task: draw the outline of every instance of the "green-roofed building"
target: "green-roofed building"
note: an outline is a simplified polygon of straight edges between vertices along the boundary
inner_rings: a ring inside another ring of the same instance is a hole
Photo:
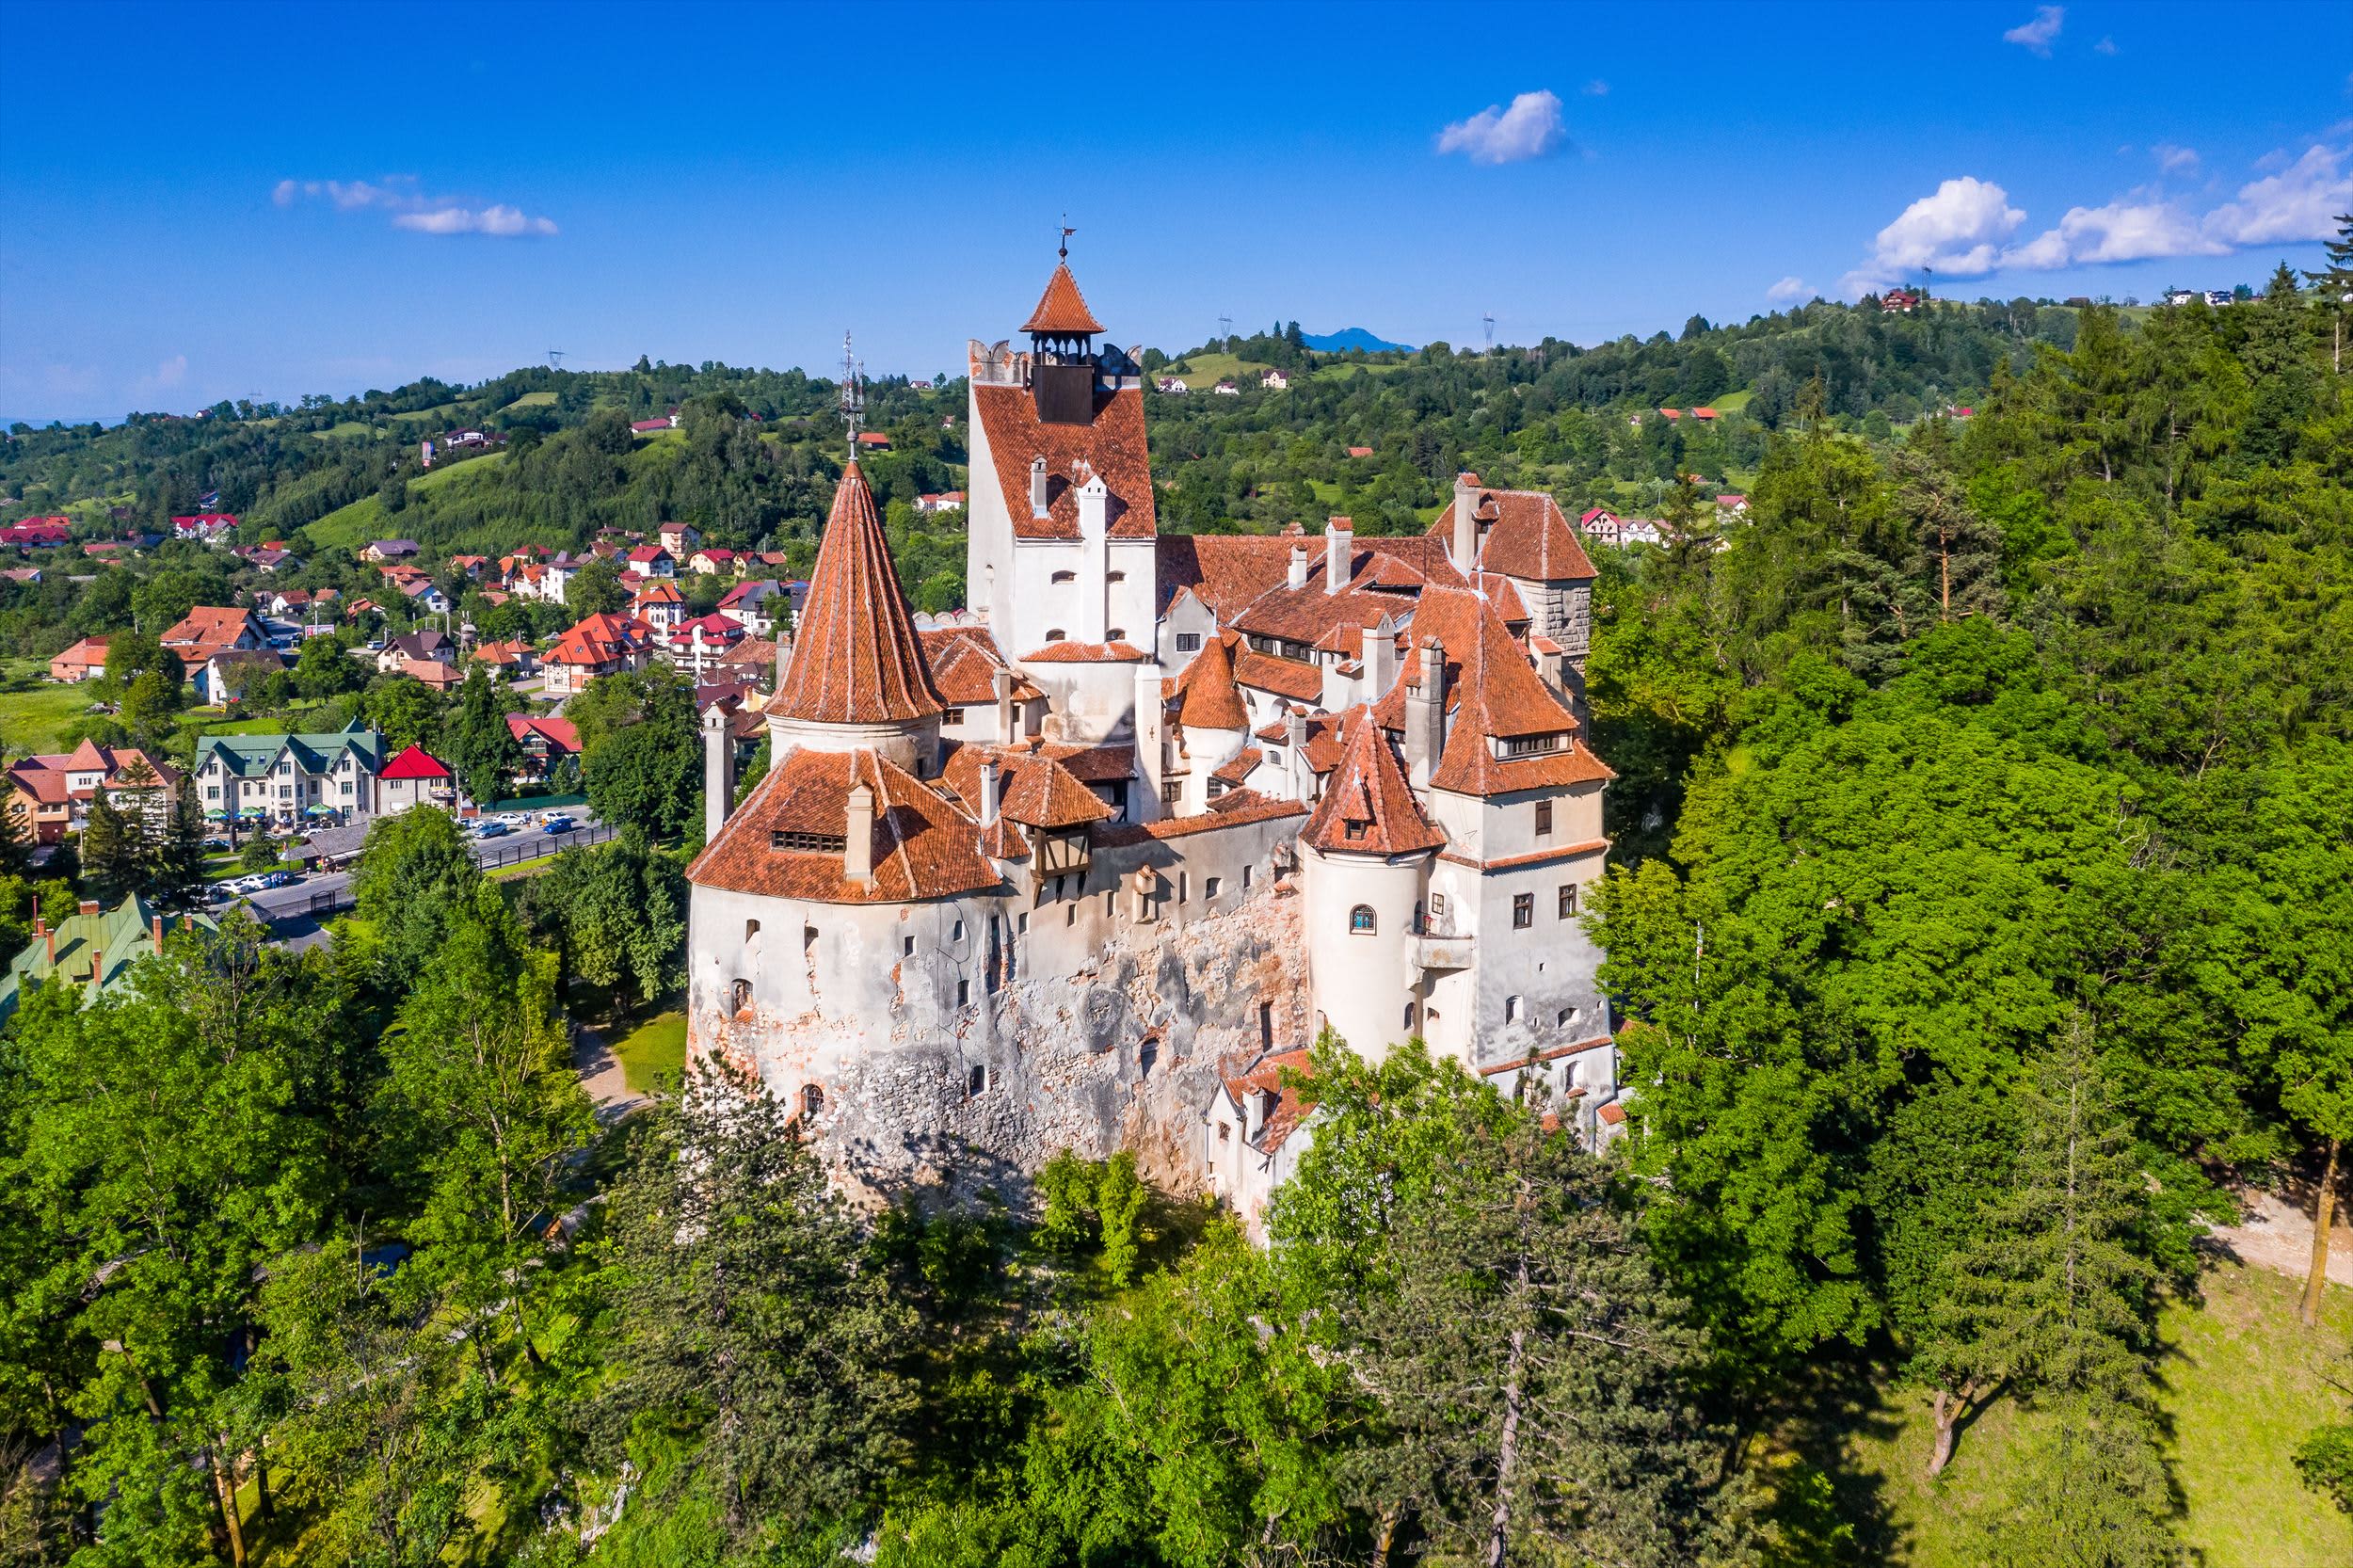
[[[382,811],[379,778],[385,760],[385,743],[378,732],[357,723],[338,733],[208,734],[199,741],[190,776],[205,818],[291,826],[302,824],[365,824]]]
[[[142,957],[160,952],[167,936],[183,929],[216,930],[216,922],[206,915],[168,915],[142,897],[132,895],[112,910],[105,910],[95,901],[82,901],[78,912],[51,929],[38,913],[33,941],[12,959],[5,980],[0,980],[0,1021],[13,1014],[24,990],[54,974],[102,993],[122,982],[132,965]]]

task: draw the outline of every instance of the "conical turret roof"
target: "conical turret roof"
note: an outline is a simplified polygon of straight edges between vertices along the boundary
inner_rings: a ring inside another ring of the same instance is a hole
[[[1387,736],[1368,708],[1352,713],[1340,762],[1304,831],[1305,840],[1319,851],[1389,856],[1425,852],[1442,846],[1446,838],[1422,810]]]
[[[1092,314],[1066,263],[1058,263],[1037,305],[1022,330],[1032,333],[1074,335],[1096,334],[1105,330]]]
[[[1247,708],[1237,685],[1229,652],[1222,637],[1209,637],[1180,679],[1179,724],[1184,727],[1212,729],[1245,730],[1249,728]]]
[[[931,679],[907,602],[891,562],[873,497],[856,462],[851,461],[840,482],[792,644],[791,661],[766,711],[770,715],[825,724],[883,724],[913,720],[940,713],[945,707]]]

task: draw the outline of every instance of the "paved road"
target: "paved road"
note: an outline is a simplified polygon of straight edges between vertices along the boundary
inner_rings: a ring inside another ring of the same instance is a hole
[[[320,920],[333,919],[332,913],[315,919],[310,912],[312,901],[325,895],[344,896],[351,878],[347,870],[312,874],[288,887],[256,892],[248,899],[255,916],[270,926],[273,937],[281,945],[296,951],[322,943],[327,937]],[[469,850],[479,863],[506,864],[585,842],[601,824],[586,810],[574,811],[575,829],[558,839],[552,839],[536,824],[516,818],[514,832],[490,840],[469,839]],[[232,905],[214,905],[216,912]]]

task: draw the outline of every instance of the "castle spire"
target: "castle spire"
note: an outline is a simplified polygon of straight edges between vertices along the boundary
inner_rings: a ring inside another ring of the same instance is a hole
[[[903,589],[891,561],[872,495],[856,460],[851,461],[840,481],[786,669],[766,712],[771,716],[821,724],[857,725],[904,723],[938,714],[946,708],[933,682]]]
[[[1422,809],[1386,735],[1369,708],[1358,708],[1350,716],[1343,753],[1333,778],[1300,836],[1319,851],[1389,856],[1424,852],[1443,846],[1447,838]]]

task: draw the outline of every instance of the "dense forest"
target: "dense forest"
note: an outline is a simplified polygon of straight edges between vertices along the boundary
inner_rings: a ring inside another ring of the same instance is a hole
[[[1624,1028],[1628,1135],[1600,1154],[1407,1041],[1377,1066],[1319,1042],[1316,1137],[1255,1245],[1225,1215],[1141,1183],[1131,1160],[1061,1160],[994,1205],[852,1213],[829,1193],[782,1108],[715,1075],[600,1128],[570,1068],[564,1030],[586,953],[604,987],[664,988],[676,863],[639,836],[521,891],[482,881],[440,818],[419,812],[370,843],[356,918],[333,948],[290,956],[244,931],[174,940],[130,991],[89,1002],[39,989],[1,1040],[0,1552],[18,1562],[879,1564],[1871,1564],[1913,1550],[1823,1427],[1862,1390],[1933,1415],[1938,1497],[1973,1562],[2151,1568],[2187,1560],[2155,1319],[2201,1288],[2200,1234],[2252,1187],[2334,1181],[2353,1122],[2353,407],[2337,345],[2353,272],[2309,289],[2283,269],[2256,301],[2151,312],[1951,305],[1906,318],[1825,306],[1673,341],[1322,366],[1289,392],[1153,402],[1154,445],[1172,520],[1264,526],[1335,502],[1409,526],[1459,465],[1505,482],[1649,487],[1677,542],[1604,553],[1588,688],[1617,849],[1591,923]],[[648,368],[598,385],[531,373],[552,428],[510,443],[481,504],[408,497],[404,532],[534,517],[552,531],[693,494],[704,519],[797,538],[840,439],[759,429],[823,409],[823,383]],[[8,484],[43,506],[226,480],[211,454],[296,440],[238,426],[40,433],[12,441]],[[952,466],[955,389],[889,389],[908,474]],[[2353,1507],[2353,1410],[2298,1448],[2306,1509]],[[641,466],[608,423],[677,399],[690,411],[679,456]],[[1750,396],[1697,438],[1628,412],[1730,395]],[[256,456],[243,507],[260,517],[304,483]],[[1694,481],[1739,472],[1751,508],[1718,517]],[[353,453],[297,451],[303,473],[391,460],[359,437]]]

